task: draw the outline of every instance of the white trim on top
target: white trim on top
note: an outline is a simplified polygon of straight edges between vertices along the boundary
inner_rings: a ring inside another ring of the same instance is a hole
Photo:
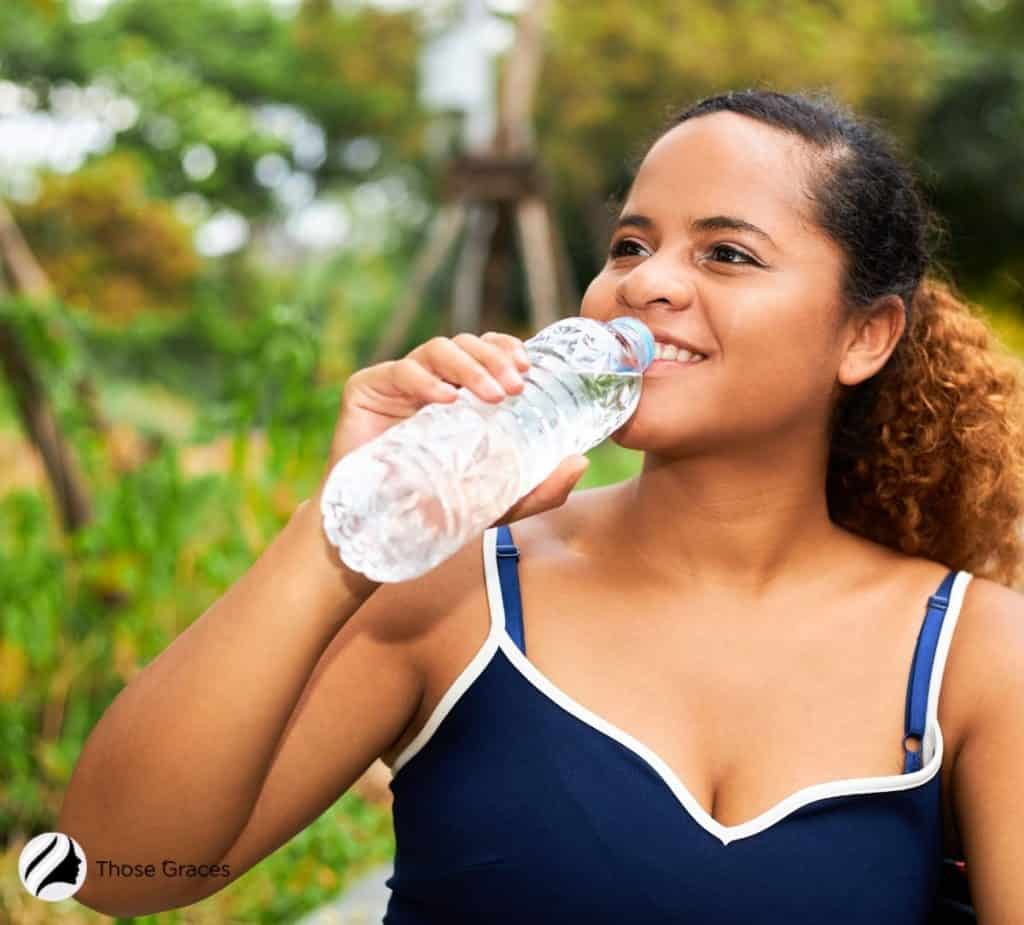
[[[950,591],[950,599],[936,648],[928,692],[928,707],[926,713],[926,726],[931,725],[938,727],[938,710],[942,680],[954,630],[959,617],[967,587],[973,576],[968,572],[962,570],[957,573]]]
[[[394,775],[424,746],[459,699],[482,672],[499,647],[523,677],[564,711],[617,742],[646,762],[661,778],[694,821],[724,845],[766,830],[797,809],[822,799],[847,795],[891,792],[910,789],[928,783],[940,770],[944,748],[942,731],[937,718],[942,679],[950,645],[971,573],[959,570],[954,580],[947,611],[937,644],[929,686],[925,733],[922,745],[923,766],[917,772],[833,780],[800,788],[754,818],[735,825],[723,825],[707,813],[667,763],[651,749],[629,734],[581,704],[556,685],[530,662],[507,633],[496,555],[497,527],[484,532],[483,548],[486,589],[491,618],[488,636],[474,657],[441,698],[424,727],[394,762]]]
[[[969,572],[959,571],[954,581],[949,604],[938,643],[929,686],[927,715],[922,757],[929,756],[920,770],[908,773],[833,780],[800,788],[751,820],[735,825],[723,825],[707,813],[667,763],[650,748],[626,732],[582,705],[558,687],[529,661],[506,633],[501,634],[500,647],[512,663],[528,681],[567,712],[616,741],[645,761],[660,776],[695,822],[725,845],[765,830],[799,808],[825,798],[856,794],[879,793],[910,789],[924,784],[938,773],[943,755],[943,737],[937,718],[938,698],[945,661],[966,588],[972,576]]]
[[[490,614],[490,628],[487,636],[474,656],[452,683],[437,704],[421,730],[396,758],[392,765],[392,779],[396,776],[403,766],[424,747],[453,707],[482,672],[498,649],[500,636],[504,633],[504,614],[499,583],[496,575],[492,578],[488,564],[496,561],[497,528],[490,528],[483,533],[483,557],[485,565],[485,582]]]

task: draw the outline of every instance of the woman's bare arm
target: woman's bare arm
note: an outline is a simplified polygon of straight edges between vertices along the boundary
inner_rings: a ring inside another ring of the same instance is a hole
[[[430,402],[454,400],[444,389],[445,381],[471,388],[482,400],[497,401],[506,393],[488,394],[489,371],[503,377],[530,364],[517,337],[490,332],[480,337],[434,338],[400,361],[387,361],[357,372],[347,380],[324,479],[316,496],[302,505],[253,566],[119,695],[87,739],[66,794],[57,827],[80,841],[90,862],[90,874],[76,898],[98,910],[119,915],[142,914],[188,904],[219,889],[227,881],[216,877],[183,878],[165,875],[164,859],[183,865],[235,864],[234,878],[317,816],[396,740],[415,714],[422,692],[423,672],[401,640],[416,636],[430,616],[443,612],[455,589],[481,581],[478,547],[459,554],[414,581],[380,586],[344,566],[322,532],[319,500],[327,477],[338,460]],[[562,504],[583,471],[574,455],[499,520],[506,523]],[[100,860],[154,867],[153,877],[121,879],[98,877]],[[506,387],[517,394],[524,384],[514,379]],[[358,609],[362,618],[358,627],[347,624]]]
[[[967,876],[978,921],[990,925],[1012,925],[1020,922],[1024,908],[1024,886],[1019,873],[1024,862],[1024,810],[1020,797],[1021,768],[1024,763],[1024,595],[992,581],[975,577],[969,589],[972,607],[964,609],[957,627],[961,657],[975,693],[968,729],[953,768],[953,793],[967,866]]]
[[[421,707],[432,654],[445,627],[465,625],[469,613],[479,622],[479,592],[483,581],[482,538],[479,534],[454,555],[429,572],[411,580],[383,585],[335,636],[316,667],[288,723],[248,824],[220,862],[230,869],[227,876],[213,877],[200,885],[196,900],[223,889],[319,817],[378,759],[406,737]]]
[[[247,823],[285,726],[314,668],[337,631],[379,586],[343,565],[321,531],[314,501],[305,501],[248,571],[159,655],[119,694],[87,739],[66,792],[57,827],[81,842],[89,860],[89,877],[77,897],[86,904],[116,914],[172,907],[176,897],[192,895],[189,882],[162,876],[162,860],[169,858],[181,864],[211,864],[220,860]],[[154,879],[125,880],[99,877],[98,860],[157,866]]]

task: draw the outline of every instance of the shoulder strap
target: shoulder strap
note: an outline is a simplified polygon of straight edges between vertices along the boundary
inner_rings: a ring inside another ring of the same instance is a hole
[[[905,731],[903,744],[905,752],[904,774],[916,771],[922,767],[923,741],[927,716],[928,696],[935,654],[943,622],[949,603],[952,586],[957,574],[956,570],[950,570],[944,578],[936,592],[928,598],[926,614],[916,643],[908,685],[905,715]],[[916,740],[917,750],[913,751],[907,747],[910,740]]]
[[[525,654],[525,645],[517,562],[519,558],[519,551],[513,540],[509,527],[502,524],[498,529],[496,551],[500,585],[505,616],[505,624],[506,632],[521,651]]]

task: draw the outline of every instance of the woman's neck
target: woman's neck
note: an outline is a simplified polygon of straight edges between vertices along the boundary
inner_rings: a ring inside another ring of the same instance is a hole
[[[787,464],[770,465],[763,456],[748,462],[684,459],[669,460],[647,453],[642,474],[617,486],[604,540],[620,550],[624,560],[640,564],[645,572],[674,583],[683,582],[695,593],[716,595],[723,592],[758,602],[795,585],[806,588],[816,583],[830,562],[840,561],[848,550],[868,543],[836,525],[828,516],[824,470],[815,474]]]

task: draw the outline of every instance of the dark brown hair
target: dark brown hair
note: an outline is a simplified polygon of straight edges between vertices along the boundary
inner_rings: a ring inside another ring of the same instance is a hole
[[[846,259],[841,289],[846,314],[869,312],[879,298],[895,293],[903,300],[907,321],[903,335],[883,369],[856,387],[840,386],[830,422],[831,445],[827,475],[828,513],[837,524],[886,546],[1016,587],[1024,577],[1024,539],[1020,530],[1024,504],[1024,388],[1020,361],[1001,345],[980,312],[960,297],[931,256],[940,228],[890,137],[872,121],[855,116],[825,93],[787,94],[758,89],[731,92],[702,100],[673,115],[657,136],[688,120],[716,112],[736,112],[797,136],[807,144],[810,157],[809,192],[818,225],[841,246]]]

